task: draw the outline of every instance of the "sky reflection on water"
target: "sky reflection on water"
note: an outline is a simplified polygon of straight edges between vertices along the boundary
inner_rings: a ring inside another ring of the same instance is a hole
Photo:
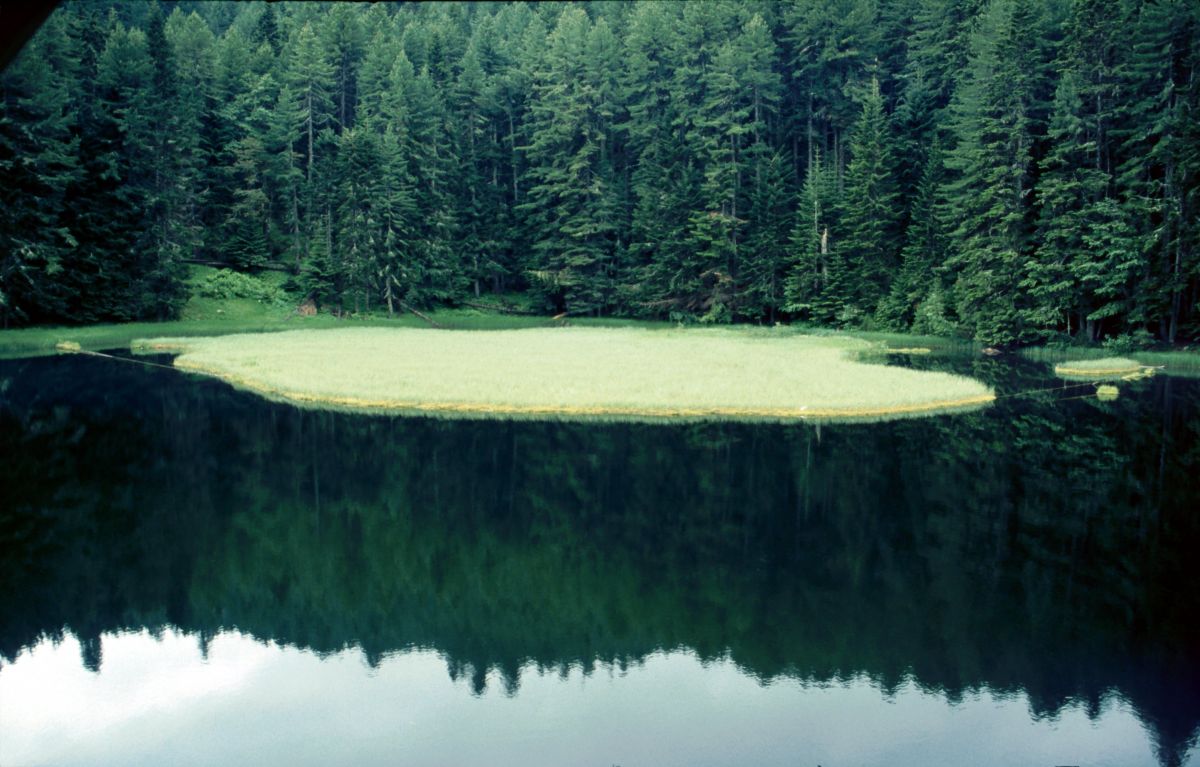
[[[225,631],[211,640],[205,660],[196,637],[168,630],[158,638],[146,631],[102,636],[104,665],[94,674],[79,663],[81,647],[75,637],[42,642],[0,670],[0,761],[7,765],[255,764],[337,764],[352,754],[354,764],[623,765],[773,764],[1002,765],[1156,765],[1150,740],[1128,705],[1110,695],[1093,721],[1080,704],[1067,705],[1053,718],[1033,717],[1024,694],[997,695],[985,688],[953,703],[908,681],[889,696],[862,675],[842,682],[811,684],[784,678],[763,685],[728,660],[703,663],[689,650],[658,652],[624,671],[602,667],[588,675],[575,668],[564,677],[527,668],[518,695],[507,695],[498,683],[475,696],[464,679],[451,680],[444,657],[429,649],[391,654],[372,669],[357,648],[326,656]],[[1200,764],[1194,752],[1185,764]]]

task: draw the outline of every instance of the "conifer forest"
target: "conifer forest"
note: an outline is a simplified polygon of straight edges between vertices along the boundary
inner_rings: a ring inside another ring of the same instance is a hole
[[[173,2],[71,2],[62,3],[2,71],[0,90],[0,327],[172,318],[186,300],[188,264],[217,264],[242,272],[287,271],[289,288],[329,313],[362,313],[516,300],[533,312],[720,323],[787,323],[967,336],[997,346],[1124,337],[1177,344],[1200,340],[1200,4],[1192,0],[846,0],[414,4]]]

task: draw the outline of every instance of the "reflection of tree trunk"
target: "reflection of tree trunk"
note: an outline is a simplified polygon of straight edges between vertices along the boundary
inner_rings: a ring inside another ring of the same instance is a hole
[[[813,437],[812,432],[805,431],[805,459],[804,470],[799,479],[803,487],[796,488],[797,496],[797,503],[794,524],[794,556],[796,560],[800,560],[803,554],[802,535],[806,523],[810,516],[813,454]]]
[[[508,478],[508,512],[510,515],[514,512],[515,501],[517,466],[517,446],[516,431],[509,427],[510,460]]]
[[[103,654],[102,639],[99,632],[95,631],[85,636],[85,632],[78,632],[81,654],[81,662],[85,669],[94,673],[99,673],[102,665]]]
[[[436,515],[441,516],[439,471],[438,450],[435,448],[432,454],[431,467],[433,490],[434,488],[434,510]]]
[[[314,512],[317,523],[317,529],[320,530],[320,489],[319,466],[319,459],[317,453],[317,442],[315,429],[311,443],[312,449],[312,472]]]
[[[1155,503],[1150,504],[1153,519],[1149,521],[1155,530],[1158,526],[1159,516],[1165,498],[1165,486],[1166,463],[1172,417],[1171,376],[1163,376],[1161,386],[1161,410],[1162,414],[1159,444],[1159,457],[1157,469]],[[1142,524],[1140,532],[1144,537],[1146,530],[1146,525]]]

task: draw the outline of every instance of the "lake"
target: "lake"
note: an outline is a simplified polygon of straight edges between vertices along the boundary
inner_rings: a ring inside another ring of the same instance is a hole
[[[0,761],[4,765],[214,764],[613,765],[1200,765],[1200,381],[1162,376],[1122,385],[1118,399],[1103,402],[1051,377],[1049,366],[1016,359],[937,355],[898,363],[972,374],[997,388],[997,404],[978,413],[857,425],[615,424],[379,417],[304,410],[267,402],[218,382],[133,362],[76,356],[0,361]]]

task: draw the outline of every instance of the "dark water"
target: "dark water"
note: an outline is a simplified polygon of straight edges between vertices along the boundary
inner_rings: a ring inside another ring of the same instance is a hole
[[[1200,382],[1162,377],[1125,386],[1114,403],[1068,397],[1082,390],[1007,399],[981,413],[869,425],[615,425],[382,418],[296,410],[172,371],[96,359],[63,357],[0,363],[0,764],[506,764],[1055,765],[1200,765]],[[916,363],[971,372],[1007,392],[1056,385],[1040,365],[992,360],[936,359]]]

